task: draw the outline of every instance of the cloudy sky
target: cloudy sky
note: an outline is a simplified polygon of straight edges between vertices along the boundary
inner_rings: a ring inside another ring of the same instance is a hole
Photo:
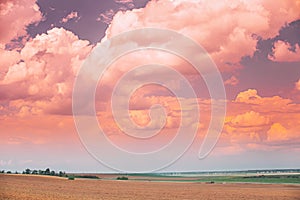
[[[201,117],[198,124],[197,139],[186,154],[167,170],[220,170],[276,168],[300,168],[300,134],[300,0],[273,1],[269,0],[149,0],[86,0],[5,0],[0,2],[0,137],[0,169],[20,170],[27,168],[47,168],[69,171],[104,172],[110,170],[90,156],[81,142],[75,128],[72,110],[72,92],[76,75],[89,54],[104,42],[123,32],[148,27],[173,30],[193,40],[205,49],[220,71],[226,91],[227,111],[222,132],[215,148],[206,159],[199,161],[197,157],[198,148],[207,132],[211,116],[211,99],[202,79],[187,62],[176,56],[164,52],[142,51],[125,56],[117,60],[105,74],[97,89],[95,103],[99,123],[110,139],[118,145],[131,150],[142,145],[145,151],[158,146],[174,136],[184,114],[191,107],[180,107],[176,97],[168,90],[156,85],[147,85],[134,92],[130,100],[129,113],[134,123],[145,127],[150,121],[148,110],[153,104],[162,104],[166,110],[166,123],[154,145],[129,141],[122,133],[112,117],[110,99],[112,91],[119,78],[134,67],[143,64],[159,63],[172,66],[186,77],[195,89]],[[128,85],[142,80],[136,75]],[[185,103],[192,100],[186,97],[181,97]],[[110,155],[109,150],[100,148],[105,154]],[[143,35],[136,39],[143,42]],[[169,78],[167,72],[164,77]],[[175,79],[173,84],[178,85]]]

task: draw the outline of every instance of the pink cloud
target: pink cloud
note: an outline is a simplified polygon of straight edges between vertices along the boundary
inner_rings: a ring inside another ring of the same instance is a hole
[[[0,80],[3,79],[7,71],[9,66],[15,65],[20,60],[20,56],[19,52],[18,52],[14,50],[10,51],[6,50],[5,49],[0,47]]]
[[[300,91],[300,78],[295,84],[295,88]]]
[[[264,12],[268,15],[268,29],[261,35],[265,38],[270,38],[275,37],[278,31],[281,27],[287,23],[291,22],[300,18],[300,14],[299,9],[300,9],[300,5],[298,0],[288,0],[280,1],[264,0],[262,1],[258,0],[256,1],[252,1],[250,2],[254,4],[257,3],[256,5],[260,7],[261,6],[265,8],[266,8]],[[262,23],[255,20],[254,19],[253,23]]]
[[[274,53],[271,57],[269,54],[269,59],[280,62],[299,62],[300,60],[300,46],[297,44],[295,44],[295,50],[291,50],[292,48],[293,47],[289,44],[285,42],[281,41],[277,41],[274,45]]]
[[[44,34],[38,35],[30,41],[28,41],[22,49],[20,53],[16,52],[14,63],[18,59],[22,59],[15,64],[7,66],[7,70],[0,81],[0,93],[3,94],[2,98],[9,100],[14,100],[21,99],[12,106],[23,115],[26,110],[30,113],[38,112],[51,113],[57,113],[66,114],[71,112],[71,95],[75,76],[82,63],[92,48],[88,41],[81,40],[75,35],[73,33],[62,28],[53,28]],[[17,84],[19,89],[15,89]]]
[[[10,67],[5,77],[4,78],[3,82],[7,84],[20,81],[27,77],[27,71],[26,64],[24,62],[20,62],[20,63],[14,65]]]
[[[26,27],[30,24],[39,22],[42,18],[42,15],[37,4],[36,5],[36,0],[5,0],[0,2],[0,22],[1,26],[0,37],[0,44],[5,44],[9,43],[13,39],[22,36],[26,35]]]
[[[70,13],[59,22],[62,23],[66,23],[71,20],[74,19],[76,20],[76,23],[80,18],[78,14],[78,12],[74,11],[73,11]]]
[[[63,116],[71,114],[71,96],[74,79],[81,65],[93,47],[86,40],[81,40],[71,32],[61,28],[54,28],[26,42],[20,52],[4,50],[4,45],[12,39],[26,34],[25,27],[42,19],[35,1],[6,1],[1,3],[0,20],[7,28],[7,32],[1,31],[0,62],[0,101],[4,103],[0,106],[1,118],[5,123],[0,124],[2,135],[7,132],[3,141],[18,143],[44,144],[53,139],[52,133],[57,131],[66,138],[74,131],[73,120],[70,116]],[[204,47],[222,70],[233,70],[240,67],[239,62],[242,56],[254,54],[257,41],[253,34],[259,35],[265,38],[274,36],[282,25],[299,17],[299,5],[292,1],[259,1],[255,2],[233,1],[231,3],[211,1],[205,3],[193,1],[173,0],[175,1],[151,1],[143,8],[125,12],[118,12],[113,19],[113,11],[104,16],[111,23],[106,33],[107,39],[121,32],[137,28],[148,27],[169,28],[189,36]],[[241,152],[247,148],[262,148],[269,149],[268,144],[275,141],[279,143],[299,138],[300,105],[291,100],[278,96],[264,97],[259,95],[256,89],[249,89],[238,94],[235,100],[228,102],[228,114],[221,141],[233,145],[227,151],[234,152]],[[162,104],[167,110],[165,133],[171,134],[180,122],[180,109],[175,97],[168,95],[157,95],[158,91],[165,94],[165,91],[149,87],[145,89],[144,93],[132,97],[132,104],[129,111],[133,120],[140,125],[146,125],[149,121],[148,108],[154,104]],[[119,77],[134,66],[155,60],[160,60],[162,64],[169,65],[177,69],[185,75],[193,75],[195,71],[179,58],[161,52],[157,53],[141,51],[120,59],[114,64],[118,68],[104,74],[104,84],[109,90]],[[101,106],[101,111],[97,113],[105,129],[112,135],[116,135],[118,128],[107,109],[107,103],[104,98],[104,102],[96,101],[95,104]],[[210,104],[208,99],[197,99],[205,113],[202,117],[200,134],[204,135],[210,120]],[[233,76],[224,83],[228,85],[238,85],[238,79]],[[70,13],[62,22],[79,17],[77,13]],[[191,106],[184,108],[184,111],[195,108]],[[183,99],[188,104],[191,99]],[[185,127],[190,125],[188,119]],[[141,42],[144,36],[140,36]]]
[[[128,10],[129,9],[133,9],[135,6],[133,0],[113,0],[118,4],[118,8],[114,10],[112,9],[107,10],[99,15],[99,16],[96,20],[104,23],[109,25],[113,19],[114,15],[119,11],[124,12]]]
[[[234,76],[232,76],[224,82],[225,85],[229,85],[234,86],[238,84],[239,82],[239,80]]]
[[[143,8],[125,12],[118,12],[114,17],[109,27],[106,32],[106,39],[122,32],[138,28],[149,27],[165,28],[175,30],[192,38],[204,47],[212,57],[221,70],[233,70],[240,67],[239,60],[246,55],[252,55],[256,48],[257,39],[252,35],[255,34],[265,38],[275,36],[280,28],[287,22],[297,19],[300,15],[298,11],[300,5],[291,0],[283,2],[258,1],[254,2],[240,1],[232,1],[231,3],[216,1],[203,2],[199,1],[191,2],[180,0],[174,1],[151,1]]]
[[[114,10],[110,9],[111,10],[108,10],[103,13],[101,13],[97,19],[97,21],[100,21],[107,24],[110,24],[113,18],[113,17],[115,14]]]

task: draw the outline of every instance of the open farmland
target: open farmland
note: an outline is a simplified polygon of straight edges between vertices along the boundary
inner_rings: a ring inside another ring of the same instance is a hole
[[[229,183],[225,184],[219,183],[213,184],[209,184],[201,182],[169,182],[151,181],[151,176],[149,181],[129,181],[103,180],[81,179],[69,180],[65,178],[31,175],[3,175],[0,175],[0,199],[7,200],[16,200],[14,199],[31,200],[43,199],[47,200],[64,199],[68,200],[91,199],[153,199],[214,199],[237,200],[241,199],[288,200],[300,200],[300,184],[293,185],[281,184],[253,184]]]

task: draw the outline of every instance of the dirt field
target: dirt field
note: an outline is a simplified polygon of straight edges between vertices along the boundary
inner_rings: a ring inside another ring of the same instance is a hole
[[[114,199],[140,199],[144,200],[159,199],[163,200],[168,199],[184,199],[211,200],[215,199],[230,200],[252,199],[255,200],[300,200],[300,185],[283,185],[261,184],[216,184],[194,183],[161,182],[143,181],[120,181],[98,180],[86,180],[84,179],[68,180],[64,178],[40,176],[12,175],[0,175],[0,199],[3,200],[39,200],[43,199],[48,200],[62,199],[66,200],[99,199],[103,199],[107,200]]]

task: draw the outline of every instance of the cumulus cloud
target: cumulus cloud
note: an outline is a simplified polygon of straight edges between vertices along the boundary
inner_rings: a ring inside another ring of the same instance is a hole
[[[21,52],[15,55],[16,57],[13,63],[18,59],[18,62],[7,67],[7,71],[0,81],[0,94],[10,94],[1,96],[2,100],[14,100],[21,99],[13,105],[14,109],[24,114],[25,111],[41,110],[47,113],[70,113],[71,105],[71,95],[73,82],[76,74],[82,63],[92,48],[87,41],[81,40],[75,35],[73,33],[62,28],[53,28],[44,34],[38,35],[30,41],[26,43]],[[20,90],[12,89],[19,85]]]
[[[268,23],[269,29],[262,34],[265,38],[273,38],[277,33],[280,28],[287,23],[291,22],[300,18],[300,14],[299,11],[300,5],[299,0],[295,0],[275,1],[277,2],[270,0],[258,0],[253,2],[257,3],[257,6],[262,6],[264,7],[269,19]],[[256,22],[258,21],[253,21]]]
[[[1,27],[5,27],[5,31],[3,30],[0,31],[0,49],[2,45],[9,43],[12,39],[17,38],[23,36],[27,34],[26,27],[30,24],[39,22],[42,18],[42,14],[39,10],[39,6],[36,4],[36,0],[5,0],[0,2],[0,21]]]
[[[225,143],[229,145],[238,146],[242,149],[246,149],[248,144],[253,143],[260,143],[263,139],[262,133],[268,129],[270,121],[270,118],[258,112],[252,111],[246,111],[249,109],[239,109],[245,112],[238,114],[228,114],[221,139]]]
[[[80,18],[80,15],[79,17],[78,12],[74,11],[73,11],[71,12],[59,22],[62,23],[66,23],[73,19],[74,19],[76,23]]]
[[[38,23],[42,18],[42,14],[39,10],[39,6],[37,5],[35,0],[27,0],[29,1],[21,0],[5,0],[0,2],[0,19],[1,27],[6,30],[0,30],[0,80],[3,80],[6,75],[8,71],[10,66],[13,66],[12,70],[15,70],[19,68],[22,68],[22,64],[18,64],[21,57],[19,51],[18,53],[19,48],[15,48],[19,45],[15,43],[22,43],[27,42],[23,39],[27,39],[27,35],[26,28],[29,24]],[[15,79],[21,78],[22,75],[21,72],[17,75],[17,73]],[[10,47],[11,50],[6,49],[6,44]],[[12,40],[16,40],[16,42],[11,44]]]
[[[257,90],[253,89],[249,89],[246,91],[240,92],[237,96],[235,100],[237,102],[247,103],[251,103],[256,104],[261,101],[261,97],[257,94]]]
[[[263,126],[268,124],[269,123],[269,119],[267,117],[263,116],[259,113],[253,111],[249,111],[249,112],[235,116],[230,122],[231,125],[235,127],[248,127]]]
[[[80,40],[75,34],[62,28],[54,28],[29,40],[19,51],[14,50],[8,51],[3,46],[13,39],[26,34],[26,25],[40,21],[42,17],[34,0],[25,1],[17,0],[15,1],[2,1],[0,12],[1,17],[0,21],[8,30],[0,33],[0,107],[1,117],[12,117],[1,128],[16,130],[16,123],[20,123],[28,130],[35,130],[35,133],[44,131],[44,127],[52,127],[59,128],[68,126],[65,132],[72,129],[73,121],[66,123],[63,115],[71,113],[71,96],[74,79],[79,68],[92,48],[88,41]],[[168,28],[184,34],[190,37],[206,49],[221,70],[234,70],[240,67],[239,62],[242,56],[253,54],[256,48],[257,38],[253,34],[267,38],[275,36],[282,25],[299,18],[299,4],[295,1],[275,1],[267,0],[251,2],[234,0],[230,2],[210,1],[195,1],[176,0],[172,1],[150,1],[145,8],[131,10],[124,12],[120,11],[115,15],[115,10],[110,10],[101,15],[98,19],[110,25],[106,32],[106,39],[122,32],[138,28],[149,27]],[[293,138],[298,138],[300,106],[291,100],[278,96],[264,97],[260,95],[256,89],[249,89],[238,94],[235,100],[228,102],[228,115],[224,131],[223,138],[235,147],[231,151],[242,150],[248,146],[239,146],[239,144],[251,144],[250,146],[259,148],[261,142],[284,141]],[[161,90],[148,88],[141,100],[133,96],[130,108],[130,115],[135,122],[142,126],[149,122],[148,108],[154,104],[162,104],[167,110],[166,129],[171,130],[177,127],[180,122],[180,109],[175,98]],[[125,72],[135,66],[147,61],[160,60],[162,64],[170,65],[186,75],[194,74],[195,70],[190,69],[185,62],[175,56],[162,53],[141,51],[117,61],[118,69],[104,75],[105,89],[112,89],[111,85]],[[102,102],[96,101],[94,104],[104,106],[98,114],[107,131],[113,134],[117,128]],[[208,99],[197,99],[206,113],[201,116],[203,129],[207,128],[210,119]],[[48,114],[48,118],[44,119],[43,124],[34,125],[31,121],[39,121],[38,117],[25,122],[21,120],[16,122],[15,118],[24,119],[31,115],[38,116],[42,114]],[[287,44],[276,43],[274,53],[274,59],[280,59],[279,48],[288,49]],[[78,13],[72,11],[61,21],[65,23],[69,20],[78,18]],[[238,85],[238,78],[233,76],[225,81],[226,85]],[[195,108],[189,104],[190,99],[184,99],[188,106],[183,111]],[[133,2],[129,0],[118,0],[117,4],[127,4]],[[296,88],[300,88],[300,79],[296,84]],[[143,42],[142,34],[138,39]],[[299,52],[298,45],[295,52]],[[52,118],[51,115],[59,115]],[[190,125],[188,119],[186,125]],[[137,77],[134,81],[139,81]]]
[[[228,2],[224,1],[197,1],[175,0],[173,1],[150,1],[145,8],[135,9],[124,12],[120,11],[116,13],[111,12],[108,19],[109,24],[104,41],[120,33],[139,28],[150,27],[171,29],[183,34],[191,38],[198,43],[203,46],[215,62],[221,71],[232,71],[241,68],[240,61],[243,56],[252,55],[256,49],[257,41],[259,37],[265,39],[275,37],[280,29],[284,24],[295,20],[300,17],[299,8],[300,5],[291,0],[283,2],[277,2],[266,0],[258,0],[254,2],[236,0]],[[279,121],[288,129],[294,129],[290,126],[286,126],[287,120],[282,116],[282,112],[297,112],[300,108],[298,104],[293,103],[291,99],[286,99],[279,96],[263,97],[259,95],[256,89],[249,89],[238,94],[235,100],[229,103],[229,113],[224,132],[224,138],[232,145],[238,146],[239,142],[244,145],[240,149],[247,148],[247,145],[260,147],[259,143],[267,140],[267,133],[274,121]],[[161,53],[144,51],[125,56],[116,61],[114,70],[108,71],[103,78],[106,86],[105,89],[112,87],[120,77],[134,66],[151,63],[157,61],[161,64],[165,64],[173,67],[185,75],[191,75],[195,74],[195,69],[189,68],[187,64],[173,55],[165,55]],[[132,116],[137,123],[143,125],[147,124],[149,119],[145,108],[155,102],[158,102],[158,98],[147,98],[135,102],[136,110],[132,110]],[[234,85],[238,84],[238,79],[235,75],[224,82],[227,85]],[[169,121],[170,129],[173,124],[178,123],[178,119],[170,115]],[[144,35],[137,36],[138,41],[144,41]],[[132,78],[132,85],[140,80]],[[206,119],[200,123],[209,123],[209,119]],[[128,45],[136,46],[137,44],[128,42]],[[161,98],[165,103],[169,101],[165,98]],[[295,113],[295,119],[300,118]],[[192,56],[196,52],[190,52]],[[296,120],[293,120],[293,124],[296,124]],[[133,105],[130,109],[134,109]]]
[[[273,50],[274,52],[272,56],[269,55],[268,57],[273,61],[282,62],[299,62],[300,60],[300,48],[299,44],[295,44],[295,45],[294,49],[289,43],[281,41],[277,41],[274,45],[274,49]]]
[[[20,59],[20,53],[15,50],[7,51],[9,50],[2,49],[0,46],[0,80],[3,79],[7,71],[9,66],[15,65]]]
[[[299,122],[300,116],[300,104],[295,103],[290,99],[285,98],[278,96],[263,97],[259,95],[258,91],[254,89],[248,89],[250,90],[243,91],[238,94],[235,100],[228,102],[227,116],[220,143],[226,146],[237,146],[245,151],[251,149],[255,149],[261,151],[268,151],[276,149],[286,149],[291,148],[290,145],[299,140],[299,132],[300,126]],[[275,142],[277,146],[273,146]],[[289,114],[282,114],[287,113]]]
[[[291,0],[283,2],[257,1],[253,2],[243,1],[232,1],[228,3],[224,1],[195,1],[176,0],[174,1],[152,1],[147,4],[145,8],[135,9],[131,11],[123,12],[118,12],[114,17],[109,27],[106,32],[106,37],[109,38],[122,32],[138,28],[149,27],[165,28],[175,30],[192,38],[204,47],[212,57],[221,70],[231,70],[240,67],[239,62],[242,57],[246,55],[252,55],[255,50],[257,41],[254,34],[267,38],[275,35],[284,23],[297,19],[300,15],[298,11],[300,5]]]
[[[291,99],[286,99],[279,96],[263,97],[261,97],[255,89],[247,89],[249,90],[245,91],[239,93],[234,101],[238,103],[242,103],[252,105],[252,107],[259,105],[259,106],[262,111],[265,110],[270,110],[279,111],[282,109],[291,110],[295,109],[296,104],[293,104]]]

